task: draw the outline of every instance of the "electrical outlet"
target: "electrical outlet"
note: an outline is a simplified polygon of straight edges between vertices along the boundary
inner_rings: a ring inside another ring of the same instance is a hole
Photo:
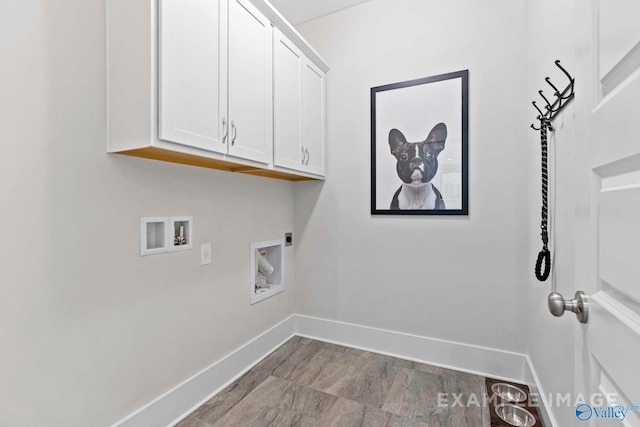
[[[285,234],[285,246],[292,246],[293,244],[293,234],[292,232],[288,232],[286,233]]]
[[[211,243],[207,243],[205,244],[201,244],[201,266],[207,265],[212,263],[212,247]]]

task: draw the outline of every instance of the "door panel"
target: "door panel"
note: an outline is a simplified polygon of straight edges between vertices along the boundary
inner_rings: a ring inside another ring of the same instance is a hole
[[[599,228],[599,256],[600,278],[611,286],[627,295],[640,301],[640,287],[638,283],[640,276],[640,238],[629,238],[630,235],[640,237],[640,181],[632,184],[606,188],[602,190],[600,197]]]
[[[637,374],[637,360],[640,353],[640,317],[635,311],[622,304],[624,297],[612,291],[602,290],[592,297],[593,307],[587,339],[591,353],[597,362],[599,368],[598,383],[598,388],[604,388],[611,392],[618,394],[616,404],[635,405],[640,401],[640,385]],[[639,411],[635,416],[640,415]]]
[[[624,59],[636,46],[640,38],[640,28],[637,21],[640,14],[640,3],[636,0],[598,0],[599,20],[598,38],[599,46],[599,64],[600,80],[604,79],[614,68],[619,67],[626,62]],[[619,12],[624,10],[624,14]]]
[[[576,253],[576,276],[582,281],[576,286],[590,293],[590,317],[584,331],[576,330],[576,393],[581,393],[587,397],[596,393],[618,393],[617,398],[609,404],[640,405],[640,385],[637,372],[637,362],[640,351],[640,241],[640,148],[634,126],[640,116],[640,62],[635,63],[629,59],[640,39],[636,24],[639,8],[636,1],[575,0],[576,10],[587,10],[580,16],[584,26],[577,39],[580,86],[576,93],[578,112],[576,134],[577,168],[588,173],[578,181],[579,193],[590,199],[582,204],[579,199],[576,211],[577,235],[589,237]],[[631,426],[638,425],[640,413],[629,413],[624,425]],[[595,416],[590,425],[621,425],[619,420],[597,420]]]
[[[207,0],[161,0],[159,22],[159,139],[219,152],[224,152],[225,148],[222,142],[222,113],[226,108],[226,91],[224,87],[224,76],[221,72],[225,50],[222,46],[223,41],[220,35],[221,15],[221,2],[214,2]]]
[[[229,154],[240,157],[265,163],[271,163],[272,149],[272,29],[269,21],[252,5],[246,0],[231,0],[229,6],[229,118],[231,123]]]
[[[313,173],[323,175],[325,174],[325,146],[324,103],[324,74],[308,61],[303,66],[301,72],[301,110],[302,136],[301,145],[308,151],[307,158],[305,162],[307,171]]]
[[[599,387],[603,395],[607,397],[607,402],[608,406],[614,406],[621,401],[633,401],[629,397],[624,395],[613,381],[606,375],[602,373],[599,380]],[[634,427],[640,425],[640,413],[636,412],[628,412],[625,419],[620,423],[613,421],[609,424],[614,424],[614,426],[621,425],[624,427]]]
[[[301,168],[302,153],[301,148],[301,128],[300,97],[301,93],[300,80],[300,73],[302,61],[302,53],[277,30],[274,39],[274,154],[274,165],[297,169]]]
[[[598,0],[598,54],[599,74],[602,85],[602,90],[605,95],[610,93],[635,71],[640,65],[640,28],[637,24],[637,18],[640,14],[640,3],[635,0]]]
[[[632,172],[639,164],[628,164],[634,162],[634,156],[638,156],[640,152],[640,146],[637,136],[634,131],[634,127],[637,123],[640,107],[636,106],[640,97],[640,76],[635,75],[628,78],[611,93],[601,100],[591,115],[591,121],[589,125],[589,130],[591,134],[594,166],[605,167],[611,171],[610,175]]]

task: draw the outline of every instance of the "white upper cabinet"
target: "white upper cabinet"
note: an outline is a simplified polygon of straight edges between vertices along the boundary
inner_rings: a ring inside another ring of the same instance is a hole
[[[159,71],[160,88],[159,129],[160,139],[264,163],[270,163],[272,155],[271,51],[271,24],[248,0],[213,1],[209,0],[160,0],[159,33],[160,66]],[[225,16],[228,4],[228,21]]]
[[[228,82],[229,92],[229,154],[235,156],[270,164],[272,157],[273,118],[272,97],[272,28],[270,22],[247,0],[229,0],[229,73]]]
[[[276,29],[274,38],[274,164],[280,166],[321,176],[325,176],[325,137],[324,114],[324,73],[317,67],[286,37]]]
[[[301,91],[300,72],[303,60],[303,56],[299,49],[280,32],[276,30],[274,34],[274,165],[281,166],[298,170],[302,168],[303,150],[301,143],[301,102],[300,97]]]
[[[159,8],[159,139],[222,153],[227,151],[224,139],[226,130],[225,121],[227,106],[226,60],[227,53],[225,33],[226,19],[222,19],[224,2],[205,0],[180,1],[176,0],[160,0]]]
[[[301,72],[301,128],[302,142],[306,155],[304,163],[307,172],[325,176],[325,125],[324,90],[325,74],[308,60],[303,65]]]
[[[107,0],[107,94],[108,152],[288,180],[321,179],[324,175],[324,73],[329,69],[317,54],[266,0]],[[274,149],[274,125],[287,143]],[[281,45],[275,44],[274,32],[282,41]],[[274,85],[284,90],[274,96]],[[274,104],[280,113],[274,117]]]

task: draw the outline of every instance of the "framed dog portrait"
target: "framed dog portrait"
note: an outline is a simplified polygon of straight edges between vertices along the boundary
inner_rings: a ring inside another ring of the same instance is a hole
[[[468,215],[468,70],[456,72],[371,88],[371,213],[393,215]]]

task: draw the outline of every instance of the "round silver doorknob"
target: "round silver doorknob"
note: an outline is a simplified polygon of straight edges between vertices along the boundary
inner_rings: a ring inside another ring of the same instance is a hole
[[[549,310],[553,316],[559,317],[563,315],[565,310],[564,301],[562,295],[556,292],[552,292],[548,298],[548,302]]]
[[[577,291],[573,300],[565,300],[560,293],[556,292],[551,293],[548,298],[548,306],[549,310],[553,316],[560,317],[564,314],[565,311],[570,311],[576,314],[577,319],[581,323],[587,323],[588,319],[588,297],[583,291]]]

